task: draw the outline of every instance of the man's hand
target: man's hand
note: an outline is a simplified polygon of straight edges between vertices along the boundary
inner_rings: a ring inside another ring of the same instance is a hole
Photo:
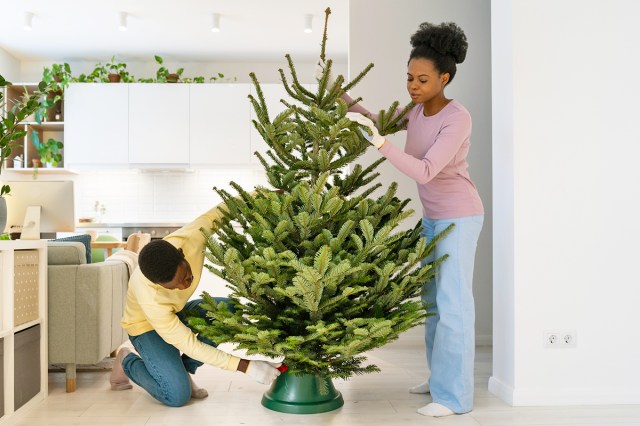
[[[283,363],[273,363],[265,361],[251,360],[249,363],[245,373],[256,380],[258,382],[264,384],[269,385],[281,374],[278,369]]]
[[[350,120],[356,122],[361,125],[366,127],[368,130],[368,132],[364,129],[361,128],[360,130],[365,138],[374,146],[379,149],[383,146],[386,141],[384,137],[380,135],[378,130],[375,126],[372,120],[359,113],[353,112],[348,112],[345,117]]]
[[[319,59],[316,65],[314,72],[314,76],[316,80],[316,81],[320,81],[322,78],[324,74],[326,68],[326,64],[324,60],[320,59]],[[330,71],[329,74],[327,81],[327,88],[332,88],[335,83],[335,81]]]

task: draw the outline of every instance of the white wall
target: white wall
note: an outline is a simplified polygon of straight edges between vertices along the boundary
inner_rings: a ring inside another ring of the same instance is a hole
[[[489,390],[514,405],[590,404],[640,404],[640,338],[639,281],[637,271],[637,244],[640,234],[638,195],[640,145],[637,98],[640,93],[638,46],[640,35],[637,19],[640,14],[640,3],[633,0],[590,1],[576,0],[544,0],[533,1],[493,0],[494,183],[495,231],[494,367]],[[578,347],[571,349],[545,349],[542,344],[545,330],[576,330]]]
[[[0,47],[0,74],[8,81],[14,82],[15,81],[19,81],[20,77],[20,62],[14,57],[6,51]]]
[[[368,64],[372,62],[376,65],[363,80],[350,92],[354,97],[361,96],[365,107],[373,111],[388,107],[393,101],[398,100],[403,106],[410,101],[406,89],[407,64],[410,51],[410,37],[424,21],[436,23],[451,21],[458,23],[465,32],[469,42],[469,49],[466,61],[459,65],[455,79],[446,91],[448,97],[457,99],[469,109],[473,120],[472,144],[469,159],[471,176],[478,188],[485,207],[485,220],[477,251],[474,279],[474,292],[476,303],[476,339],[479,344],[491,344],[492,326],[492,244],[491,139],[490,9],[488,0],[405,0],[400,4],[384,0],[350,0],[350,33],[349,72],[352,79]],[[416,211],[414,218],[405,221],[405,227],[413,226],[420,218],[422,211],[418,197],[415,182],[385,162],[380,168],[382,182],[399,182],[399,197],[412,199],[410,207]],[[388,139],[399,146],[404,146],[405,131]],[[380,157],[377,152],[366,153],[363,163],[369,163]]]
[[[493,230],[493,369],[489,389],[507,402],[512,403],[515,364],[514,355],[515,346],[514,265],[514,237],[513,232],[514,186],[513,107],[513,74],[511,65],[513,53],[511,38],[512,27],[510,6],[511,0],[492,0],[491,8],[492,16],[492,72],[493,138],[492,142],[493,164],[493,191],[494,223],[498,224]]]

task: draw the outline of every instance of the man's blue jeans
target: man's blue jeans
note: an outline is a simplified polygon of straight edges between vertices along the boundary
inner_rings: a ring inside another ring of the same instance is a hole
[[[482,228],[484,216],[480,215],[451,219],[434,219],[422,218],[423,234],[428,242],[452,223],[456,224],[450,233],[437,243],[434,251],[426,261],[430,261],[446,254],[449,256],[440,266],[434,281],[425,285],[426,292],[422,298],[427,307],[427,312],[435,314],[426,319],[425,337],[427,352],[427,363],[431,373],[429,380],[430,391],[433,401],[447,407],[456,413],[464,413],[473,409],[474,380],[475,334],[475,311],[472,287],[475,253],[480,232]]]
[[[188,373],[193,374],[203,363],[180,353],[178,349],[165,341],[153,330],[137,336],[130,336],[130,340],[139,355],[132,353],[126,356],[123,361],[123,368],[126,375],[135,383],[144,389],[157,400],[169,406],[179,407],[188,402],[191,396],[191,387]],[[202,300],[198,299],[189,301],[177,315],[182,322],[186,325],[186,314],[190,311],[204,317],[206,311],[199,306]],[[198,340],[216,347],[212,341],[198,336]],[[214,298],[218,302],[224,301],[228,303],[230,299],[224,298]]]

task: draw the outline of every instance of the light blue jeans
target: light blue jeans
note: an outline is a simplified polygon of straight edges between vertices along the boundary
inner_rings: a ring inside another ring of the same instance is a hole
[[[126,375],[135,383],[144,389],[154,398],[166,405],[176,407],[180,407],[190,400],[191,394],[191,387],[188,373],[193,374],[203,363],[180,353],[178,349],[161,338],[156,331],[152,330],[137,336],[130,336],[130,340],[139,355],[132,353],[127,355],[123,361],[123,369]],[[177,315],[185,325],[187,313],[191,312],[204,318],[205,310],[198,305],[203,301],[199,299],[189,301]],[[217,346],[209,340],[198,336],[198,340],[213,346]],[[214,298],[218,302],[223,301],[229,303],[229,298]],[[229,308],[234,309],[230,304]]]
[[[437,243],[434,251],[425,261],[431,261],[448,253],[448,257],[440,266],[435,279],[425,284],[426,293],[422,297],[428,312],[435,314],[426,319],[425,337],[427,356],[427,364],[431,372],[429,386],[433,402],[443,405],[457,413],[466,413],[473,409],[475,340],[475,311],[472,287],[475,253],[480,232],[482,228],[484,215],[450,219],[434,219],[423,218],[422,223],[423,228],[422,235],[429,241],[451,224],[456,224],[450,233]]]

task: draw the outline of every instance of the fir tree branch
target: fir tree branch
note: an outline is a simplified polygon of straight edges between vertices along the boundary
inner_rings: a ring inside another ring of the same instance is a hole
[[[414,105],[412,102],[408,103],[402,110],[398,111],[397,110],[399,102],[395,101],[388,109],[387,111],[382,110],[379,112],[377,124],[378,129],[381,135],[393,134],[397,132],[405,129],[408,120],[404,118],[409,111]]]
[[[298,91],[303,94],[309,98],[314,99],[314,94],[308,90],[300,83],[298,79],[296,70],[291,57],[289,54],[286,54],[285,57],[287,61],[292,79],[292,84],[296,89]],[[304,103],[307,100],[294,94],[293,93],[292,97]],[[291,93],[289,88],[288,92]],[[280,74],[283,75],[283,73]]]
[[[359,73],[353,80],[342,88],[343,92],[347,92],[352,88],[358,84],[370,70],[374,67],[374,63],[371,63],[366,66],[364,70]]]
[[[320,56],[321,60],[325,61],[325,51],[327,39],[327,37],[328,21],[331,10],[328,6],[325,12],[325,21],[322,40]]]

